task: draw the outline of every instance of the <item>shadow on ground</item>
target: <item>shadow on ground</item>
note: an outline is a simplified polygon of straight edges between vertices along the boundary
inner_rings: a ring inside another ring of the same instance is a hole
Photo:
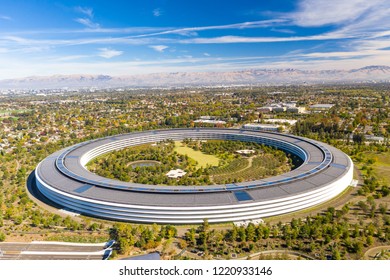
[[[31,199],[39,205],[44,206],[48,206],[53,207],[59,210],[63,208],[62,206],[53,202],[44,196],[39,190],[36,184],[36,180],[35,171],[34,169],[28,177],[26,184],[27,189]]]

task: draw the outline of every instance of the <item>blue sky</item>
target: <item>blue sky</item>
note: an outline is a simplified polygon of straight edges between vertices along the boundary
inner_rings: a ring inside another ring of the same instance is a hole
[[[0,79],[42,75],[69,74],[96,74],[125,75],[166,72],[230,71],[257,68],[340,69],[351,69],[371,65],[390,65],[390,0],[278,0],[272,1],[258,0],[222,1],[216,0],[178,1],[170,0],[118,1],[89,1],[1,0],[0,11]]]

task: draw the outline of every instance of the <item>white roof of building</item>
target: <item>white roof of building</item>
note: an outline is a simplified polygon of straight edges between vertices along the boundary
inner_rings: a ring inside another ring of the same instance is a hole
[[[250,154],[255,153],[255,150],[251,150],[246,149],[242,150],[237,150],[236,152],[240,154]]]
[[[375,141],[382,142],[386,139],[384,137],[380,136],[369,135],[365,135],[365,138],[370,141]]]
[[[290,125],[294,125],[297,121],[298,120],[284,119],[264,119],[264,122],[271,123],[289,123]]]
[[[197,120],[195,120],[194,123],[202,123],[217,124],[226,124],[226,122],[225,121],[217,120],[201,119]]]
[[[180,169],[174,169],[176,170],[171,170],[165,175],[168,176],[170,178],[178,178],[183,176],[187,173],[184,170]]]
[[[257,123],[255,124],[251,123],[249,124],[244,124],[244,127],[250,127],[263,128],[261,127],[268,128],[278,128],[279,126],[271,124],[261,124]]]
[[[335,105],[333,104],[314,104],[316,105],[311,105],[310,108],[331,108]]]

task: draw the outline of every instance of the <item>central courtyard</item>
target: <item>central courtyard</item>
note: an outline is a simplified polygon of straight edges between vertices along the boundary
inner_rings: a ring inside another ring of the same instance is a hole
[[[181,141],[166,140],[159,142],[134,146],[102,155],[96,158],[87,164],[89,170],[101,176],[127,182],[156,185],[181,185],[185,186],[196,185],[207,185],[233,183],[260,179],[285,173],[293,169],[293,162],[298,165],[297,159],[291,155],[275,148],[256,143],[236,141],[210,140],[197,140],[185,139]],[[178,176],[166,175],[179,169],[182,175]],[[250,151],[245,154],[241,151]]]

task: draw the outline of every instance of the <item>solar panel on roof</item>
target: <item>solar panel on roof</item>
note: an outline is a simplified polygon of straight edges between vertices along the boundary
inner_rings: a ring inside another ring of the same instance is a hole
[[[100,180],[99,182],[104,183],[109,181],[109,179],[102,179],[104,180]]]
[[[79,156],[67,156],[67,158],[79,158]]]
[[[253,200],[253,198],[245,191],[237,191],[233,192],[235,196],[238,201],[246,201]]]
[[[341,169],[345,169],[346,167],[346,166],[341,164],[331,163],[330,165],[333,167],[340,168]]]
[[[92,187],[94,186],[86,184],[74,190],[74,192],[78,193],[82,193],[88,190]]]
[[[126,186],[119,185],[115,187],[117,187],[118,188],[123,189],[127,189],[130,187]]]

